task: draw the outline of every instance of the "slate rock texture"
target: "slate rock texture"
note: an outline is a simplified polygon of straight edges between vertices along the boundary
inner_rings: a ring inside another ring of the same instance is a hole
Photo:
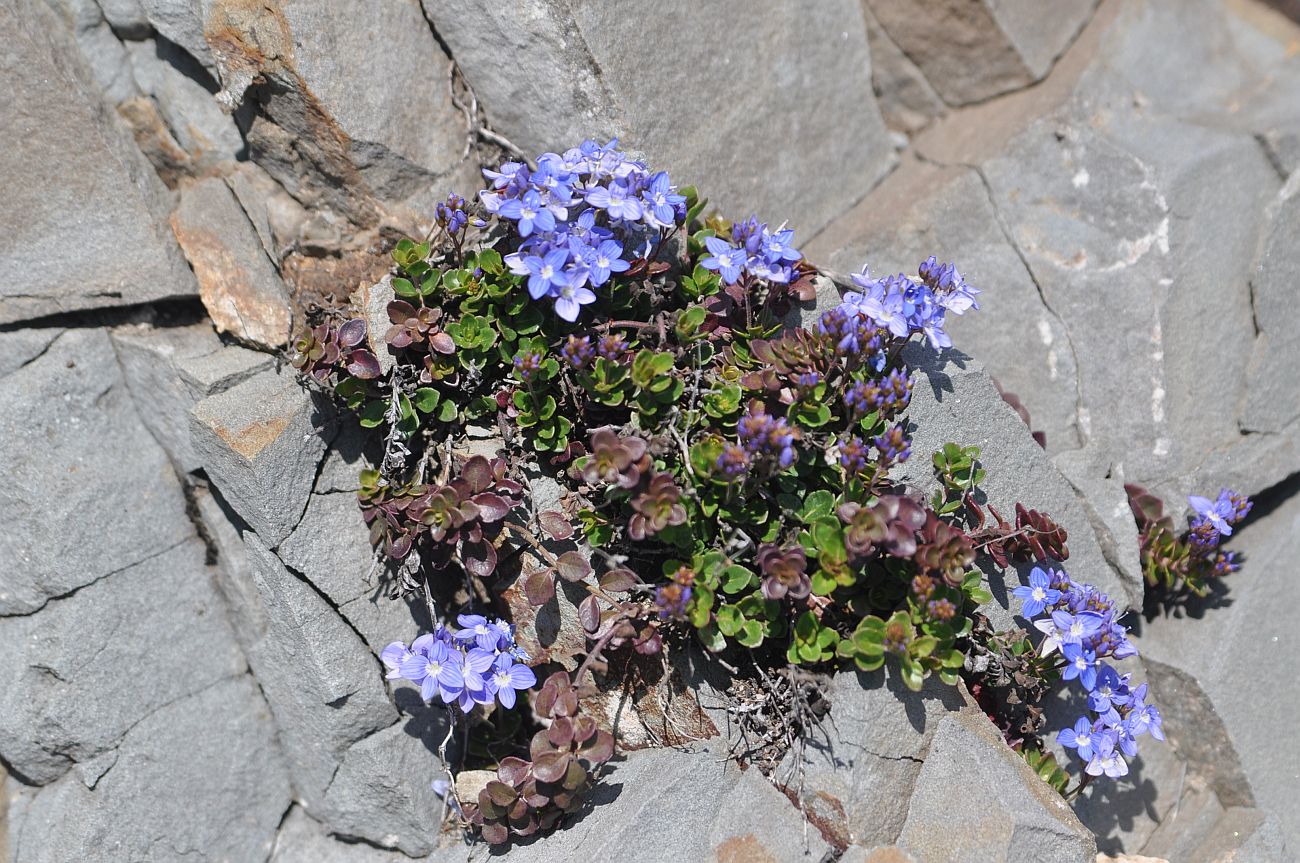
[[[41,608],[50,598],[62,596],[164,552],[193,535],[180,487],[166,456],[137,417],[106,332],[96,329],[77,329],[60,334],[24,366],[0,379],[0,441],[0,471],[7,479],[0,491],[0,517],[6,528],[0,532],[0,614],[28,614]]]
[[[484,6],[465,0],[425,2],[426,12],[470,82],[494,127],[529,153],[572,147],[586,137],[617,137],[683,183],[707,176],[710,200],[734,219],[754,212],[777,223],[786,220],[807,238],[862,197],[892,165],[893,153],[871,89],[871,57],[858,0],[839,0],[798,6],[772,0],[750,4],[744,14],[720,20],[715,9],[683,0],[660,3],[653,12],[655,39],[645,39],[646,16],[623,3],[534,3],[517,0]]]
[[[166,190],[96,86],[68,29],[47,4],[38,0],[17,0],[0,11],[0,78],[6,82],[6,97],[0,107],[0,175],[7,179],[0,212],[0,324],[71,311],[194,296],[196,285],[164,223],[170,207]]]
[[[111,758],[86,771],[70,773],[40,791],[30,803],[12,845],[15,863],[61,863],[68,860],[98,861],[199,859],[212,860],[261,860],[269,854],[277,826],[291,799],[284,761],[276,745],[274,725],[252,678],[242,673],[217,682],[157,710],[132,727]]]
[[[957,690],[930,678],[919,692],[908,691],[895,676],[883,670],[867,673],[845,670],[836,674],[828,697],[832,706],[831,715],[819,730],[809,735],[802,762],[791,752],[776,774],[789,795],[802,800],[803,806],[823,834],[833,837],[838,846],[890,844],[896,840],[906,820],[908,801],[931,746],[932,739],[944,716],[961,708],[964,702]]]
[[[937,726],[926,761],[919,774],[898,843],[920,863],[960,860],[996,861],[1002,863],[1092,863],[1097,855],[1094,838],[1079,822],[1059,795],[1037,777],[1020,756],[1008,749],[997,731],[980,712],[971,710],[947,716]]]
[[[0,756],[27,781],[45,785],[73,766],[112,749],[136,723],[162,707],[224,679],[244,673],[246,666],[204,562],[204,548],[195,538],[171,550],[47,604],[39,615],[0,618],[0,642],[7,646],[0,659]]]
[[[275,546],[290,534],[302,518],[326,444],[321,435],[326,417],[296,381],[290,367],[279,371],[266,370],[231,388],[200,401],[191,411],[191,440],[194,452],[208,475],[241,516],[268,543]]]

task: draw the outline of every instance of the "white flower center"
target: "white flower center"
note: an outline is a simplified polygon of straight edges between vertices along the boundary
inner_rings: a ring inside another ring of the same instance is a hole
[[[1043,588],[1039,587],[1034,587],[1031,595],[1034,600],[1039,601],[1045,601],[1045,592]]]
[[[540,275],[544,278],[548,279],[552,277],[554,273],[554,268],[550,265],[544,265],[541,269]]]
[[[536,215],[536,211],[532,209],[527,207],[522,207],[522,214],[523,218],[528,219],[532,219]]]
[[[609,258],[606,256],[598,256],[596,260],[597,266],[602,267],[608,267],[610,262]]]

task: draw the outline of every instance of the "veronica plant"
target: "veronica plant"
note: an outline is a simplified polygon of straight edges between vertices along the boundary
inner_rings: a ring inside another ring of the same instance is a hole
[[[1205,595],[1211,580],[1228,575],[1239,570],[1243,560],[1238,553],[1221,548],[1233,532],[1233,528],[1249,514],[1253,503],[1245,496],[1224,488],[1215,499],[1191,495],[1188,499],[1190,510],[1186,529],[1180,532],[1176,528],[1172,516],[1165,514],[1163,503],[1139,485],[1125,485],[1131,507],[1139,528],[1141,561],[1147,584],[1171,590],[1183,585],[1195,595]]]

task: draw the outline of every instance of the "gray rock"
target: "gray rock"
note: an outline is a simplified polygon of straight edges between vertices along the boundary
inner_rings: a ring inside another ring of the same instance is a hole
[[[683,184],[694,183],[726,214],[742,218],[751,211],[777,223],[787,220],[806,238],[857,201],[890,168],[894,155],[871,91],[869,47],[857,0],[837,0],[798,7],[772,0],[751,4],[745,15],[729,19],[721,41],[715,11],[683,0],[658,5],[652,36],[643,17],[613,3],[537,4],[516,0],[491,5],[456,0],[424,3],[428,16],[469,80],[495,129],[531,154],[574,146],[586,137],[616,136]]]
[[[857,272],[866,264],[876,276],[897,272],[912,273],[930,255],[953,262],[970,283],[983,291],[978,298],[981,309],[949,318],[948,329],[957,348],[980,358],[1007,391],[1018,394],[1027,404],[1035,430],[1045,432],[1049,451],[1078,447],[1076,362],[1069,332],[1044,300],[1016,249],[1006,235],[979,174],[963,167],[946,168],[910,160],[883,182],[871,196],[835,222],[804,249],[809,258],[842,273]]]
[[[236,386],[198,402],[191,413],[191,439],[194,451],[207,474],[236,512],[268,543],[275,546],[290,534],[303,515],[326,443],[318,432],[324,422],[319,410],[295,380],[291,368],[279,372],[263,371]]]
[[[1139,643],[1150,669],[1153,699],[1164,711],[1167,700],[1175,709],[1184,732],[1176,745],[1190,762],[1189,770],[1199,770],[1225,807],[1254,805],[1277,816],[1287,846],[1300,848],[1300,814],[1294,804],[1294,790],[1300,774],[1300,755],[1276,742],[1286,737],[1299,705],[1289,662],[1300,650],[1300,638],[1289,622],[1284,601],[1294,558],[1300,551],[1300,497],[1292,495],[1265,516],[1239,529],[1230,547],[1246,556],[1245,570],[1227,579],[1228,601],[1197,604],[1159,616],[1144,626]],[[1267,698],[1260,698],[1260,681],[1274,681]],[[1240,767],[1230,755],[1235,750]],[[1190,691],[1200,697],[1185,698]]]
[[[69,860],[92,861],[257,860],[268,857],[278,824],[290,800],[283,758],[276,744],[275,730],[255,683],[245,674],[210,685],[195,694],[157,709],[130,730],[118,748],[116,762],[90,786],[74,773],[43,789],[31,803],[13,847],[15,863],[62,863]]]
[[[971,709],[944,718],[938,723],[925,764],[921,769],[898,843],[920,863],[960,860],[998,861],[1002,863],[1093,863],[1097,853],[1092,835],[1080,824],[1061,797],[1030,769],[1021,757],[1007,747],[992,724],[979,711]]]
[[[344,842],[332,837],[324,826],[310,817],[300,807],[294,806],[279,829],[269,863],[405,863],[410,859],[399,852],[385,851],[365,844]]]
[[[871,57],[873,87],[884,121],[890,129],[913,133],[928,125],[933,119],[943,113],[946,107],[922,73],[881,27],[867,2],[863,2],[862,9],[866,25]]]
[[[804,825],[797,809],[756,771],[741,771],[726,760],[724,749],[656,749],[633,752],[614,766],[590,797],[594,808],[566,829],[510,850],[510,857],[520,863],[573,863],[613,858],[632,863],[655,863],[666,860],[695,861],[819,861],[831,850],[815,828]]]
[[[335,605],[340,606],[374,588],[372,567],[375,557],[367,526],[362,516],[355,493],[338,492],[325,494],[312,494],[300,523],[277,549],[277,555],[288,566],[305,577]]]
[[[382,730],[357,743],[348,750],[326,793],[324,803],[331,831],[343,836],[358,838],[414,856],[426,855],[437,847],[441,830],[442,801],[431,788],[431,782],[442,774],[435,754],[447,730],[447,707],[421,705],[415,717]]]
[[[58,327],[25,329],[0,332],[0,377],[4,377],[17,371],[40,357],[65,330]]]
[[[1090,17],[1095,3],[1059,0],[1043,3],[1030,0],[981,0],[972,3],[961,0],[933,0],[903,5],[880,0],[866,0],[882,27],[905,54],[918,65],[928,81],[948,105],[965,105],[1026,86],[1043,78]]]
[[[957,690],[930,677],[919,693],[907,690],[891,671],[870,672],[842,671],[836,674],[829,697],[832,713],[821,729],[809,736],[801,773],[793,751],[776,773],[790,795],[801,796],[811,819],[840,844],[888,844],[896,841],[907,817],[909,797],[930,748],[935,731],[944,717],[964,704]]]
[[[138,410],[141,420],[168,454],[180,473],[190,473],[202,466],[190,443],[189,412],[201,399],[225,390],[272,365],[271,356],[220,343],[208,322],[180,327],[154,327],[147,324],[125,325],[109,332],[125,381]]]
[[[171,216],[171,227],[198,279],[200,298],[220,333],[227,332],[242,341],[273,349],[285,345],[290,335],[292,316],[288,294],[251,223],[231,190],[221,178],[211,177],[184,188],[178,209]]]
[[[345,0],[289,0],[280,4],[286,21],[294,36],[293,57],[303,83],[346,136],[350,157],[364,181],[383,199],[405,199],[437,179],[446,177],[460,166],[465,146],[465,117],[450,101],[450,60],[438,45],[417,3],[404,0],[383,0],[358,6]],[[411,57],[421,57],[419,64],[408,62]]]
[[[128,51],[115,34],[96,0],[52,0],[51,4],[61,14],[72,33],[93,78],[111,102],[119,103],[140,93],[132,72]]]
[[[1293,174],[1269,209],[1269,224],[1265,231],[1259,264],[1251,279],[1251,295],[1254,323],[1257,333],[1247,377],[1248,393],[1240,424],[1244,431],[1274,433],[1280,432],[1300,415],[1300,382],[1290,371],[1296,357],[1300,357],[1300,308],[1295,301],[1295,287],[1300,281],[1300,175],[1299,171]]]
[[[91,80],[71,35],[50,7],[39,0],[17,0],[0,11],[0,75],[8,84],[0,111],[0,175],[9,178],[0,213],[0,324],[67,311],[123,305],[195,295],[195,283],[163,221],[169,209],[168,193]]]
[[[215,75],[219,70],[206,38],[206,29],[209,22],[214,23],[221,21],[218,14],[223,4],[216,0],[138,0],[141,9],[150,26],[173,43],[177,44],[204,67]]]
[[[102,330],[82,329],[62,333],[28,364],[0,379],[0,442],[0,474],[7,478],[0,492],[0,518],[6,526],[0,535],[0,615],[29,613],[42,607],[49,598],[61,596],[166,551],[192,535],[180,486],[164,453],[138,418],[122,379],[107,335]]]
[[[1086,512],[1105,559],[1126,584],[1130,597],[1141,596],[1144,590],[1139,544],[1139,532],[1122,483],[1111,476],[1094,473],[1087,455],[1078,449],[1060,453],[1051,459],[1053,463],[1074,488]]]
[[[245,670],[245,664],[205,566],[203,545],[192,539],[170,551],[97,582],[64,599],[51,601],[40,614],[0,619],[0,683],[0,756],[28,781],[43,785],[57,779],[75,762],[85,762],[114,747],[132,726],[159,708]]]
[[[386,275],[378,282],[372,285],[360,285],[349,298],[354,308],[360,311],[366,320],[367,328],[367,344],[379,362],[382,376],[387,376],[395,364],[395,358],[389,350],[385,337],[392,324],[387,312],[387,307],[395,298],[391,275]]]
[[[992,382],[977,362],[949,351],[938,357],[925,345],[913,342],[903,353],[904,360],[916,371],[908,417],[914,428],[912,444],[913,457],[895,470],[897,478],[928,493],[938,484],[929,456],[948,442],[979,446],[987,478],[980,486],[985,498],[1003,517],[1013,521],[1015,502],[1046,513],[1067,530],[1070,559],[1062,565],[1076,581],[1091,584],[1110,595],[1122,606],[1140,608],[1142,599],[1141,585],[1122,580],[1106,559],[1087,512],[1073,488],[1030,435],[1020,418],[999,396]],[[1010,602],[1008,585],[1015,586],[1009,572],[1000,576],[994,573],[989,582],[994,600],[984,608],[998,628],[1012,624],[1011,615],[1019,609]],[[1017,566],[1023,577],[1033,565]]]
[[[208,88],[194,75],[207,73],[190,67],[194,65],[191,58],[171,43],[150,40],[129,43],[127,47],[134,79],[141,91],[152,98],[176,141],[192,157],[195,169],[213,166],[224,160],[234,160],[245,144],[233,118],[224,112]]]
[[[380,665],[354,631],[312,586],[289,572],[254,533],[243,534],[252,586],[239,585],[239,596],[254,604],[253,618],[262,627],[255,640],[243,645],[250,664],[274,715],[299,800],[312,811],[328,812],[320,808],[326,791],[349,746],[397,720],[397,714],[385,690]]]
[[[299,226],[307,217],[306,212],[263,170],[252,162],[239,162],[225,178],[257,234],[268,257],[274,262],[280,261],[284,251],[299,237]]]

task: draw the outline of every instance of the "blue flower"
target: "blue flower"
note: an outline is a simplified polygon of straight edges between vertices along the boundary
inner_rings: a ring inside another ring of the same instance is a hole
[[[530,296],[534,299],[538,299],[569,284],[570,276],[564,270],[570,256],[566,250],[557,249],[547,253],[544,258],[534,255],[523,258],[522,262],[529,274],[528,289]]]
[[[1075,644],[1066,644],[1061,648],[1066,664],[1062,670],[1062,679],[1069,681],[1077,678],[1086,690],[1091,692],[1096,685],[1098,675],[1096,654],[1092,651]]]
[[[1052,612],[1051,619],[1058,631],[1061,644],[1078,644],[1097,633],[1102,628],[1103,620],[1101,615],[1094,612],[1085,612],[1074,614],[1064,611],[1058,610]]]
[[[381,651],[380,659],[387,669],[386,679],[397,679],[402,677],[401,668],[402,664],[412,655],[412,651],[402,642],[392,642]]]
[[[1228,520],[1236,514],[1233,505],[1222,495],[1214,502],[1204,497],[1196,496],[1189,496],[1188,501],[1200,518],[1209,524],[1221,535],[1228,536],[1232,534],[1232,527]]]
[[[1012,591],[1012,595],[1023,601],[1022,613],[1027,618],[1037,617],[1046,607],[1057,603],[1061,596],[1061,591],[1053,588],[1051,584],[1051,577],[1042,569],[1036,566],[1030,573],[1028,586],[1019,586]]]
[[[651,176],[648,188],[642,192],[646,221],[654,227],[669,227],[676,222],[677,207],[686,201],[685,196],[675,193],[666,172],[660,171]]]
[[[623,251],[621,244],[613,240],[606,240],[591,252],[589,259],[590,273],[589,277],[592,285],[597,286],[603,285],[609,278],[611,273],[618,273],[625,272],[631,266],[628,262],[621,259]]]
[[[505,201],[499,205],[498,213],[503,217],[517,221],[518,231],[521,237],[527,237],[537,227],[544,231],[554,231],[556,223],[554,214],[544,207],[538,192],[530,189],[521,198]]]
[[[505,708],[513,708],[516,700],[516,691],[529,689],[537,683],[533,670],[526,665],[515,663],[509,654],[501,654],[496,659],[489,675],[486,680],[486,689],[489,694],[496,697]]]
[[[436,641],[410,653],[400,666],[401,676],[420,686],[422,698],[426,701],[431,701],[435,694],[439,694],[445,703],[450,703],[461,695],[466,682],[462,668],[463,656],[440,641]]]
[[[1094,732],[1093,724],[1085,717],[1080,717],[1076,722],[1073,728],[1064,729],[1058,732],[1057,739],[1062,746],[1067,748],[1076,749],[1080,757],[1085,760],[1090,760],[1093,756],[1097,738]]]
[[[1095,712],[1103,714],[1111,710],[1113,706],[1122,706],[1128,703],[1129,697],[1127,688],[1114,668],[1102,662],[1100,669],[1097,673],[1095,681],[1088,698],[1089,706]]]
[[[615,181],[606,186],[595,186],[588,190],[585,197],[587,203],[606,211],[612,219],[618,220],[635,221],[640,219],[643,211],[640,200],[630,194],[626,183]]]
[[[743,251],[716,237],[709,237],[704,240],[710,255],[700,262],[703,267],[710,270],[720,272],[724,282],[729,285],[739,280],[742,268],[747,260]]]
[[[577,321],[582,306],[596,301],[596,296],[592,291],[584,287],[576,287],[571,284],[567,284],[559,289],[559,293],[555,301],[555,309],[558,316],[563,319],[570,322]]]
[[[1094,753],[1084,771],[1090,775],[1096,776],[1104,774],[1110,778],[1118,778],[1124,776],[1129,772],[1127,764],[1121,754],[1115,750],[1115,741],[1111,739],[1104,739]]]

